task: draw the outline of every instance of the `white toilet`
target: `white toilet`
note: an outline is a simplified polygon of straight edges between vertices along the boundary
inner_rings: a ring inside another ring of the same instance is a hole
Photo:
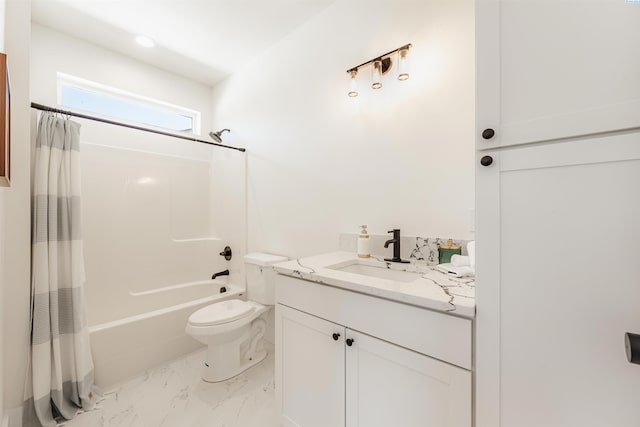
[[[286,257],[260,253],[251,253],[244,256],[247,294],[247,301],[232,299],[209,305],[191,314],[186,327],[186,333],[208,346],[204,366],[203,380],[209,382],[217,382],[226,380],[235,376],[263,360],[267,354],[262,341],[266,327],[265,321],[258,317],[264,313],[275,303],[275,273],[270,266],[276,263],[286,261]]]

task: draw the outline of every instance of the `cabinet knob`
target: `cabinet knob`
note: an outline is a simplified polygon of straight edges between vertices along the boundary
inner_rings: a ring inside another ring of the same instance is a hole
[[[636,364],[640,364],[640,335],[631,333],[625,333],[625,346],[627,358],[630,363]]]
[[[333,333],[333,335],[332,336],[334,341],[338,341],[338,340],[340,336],[340,334],[338,333]]]
[[[352,346],[353,342],[354,344],[354,339],[350,338],[349,338],[345,340],[347,341],[346,342],[347,346]]]
[[[482,131],[482,138],[486,140],[488,140],[494,137],[495,136],[495,132],[493,129],[489,128],[486,129]]]
[[[483,156],[480,161],[481,165],[486,167],[491,165],[493,162],[493,158],[490,156]]]

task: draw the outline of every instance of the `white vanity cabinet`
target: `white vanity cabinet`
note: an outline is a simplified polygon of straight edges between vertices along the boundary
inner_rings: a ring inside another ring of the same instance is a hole
[[[472,426],[471,320],[452,316],[285,276],[277,276],[276,335],[276,397],[284,426],[321,427],[357,426],[368,427],[399,425],[406,426],[468,427]],[[447,347],[439,355],[469,352],[455,359],[457,363],[470,364],[464,367],[456,366],[449,360],[439,360],[425,353],[425,348],[435,343]]]

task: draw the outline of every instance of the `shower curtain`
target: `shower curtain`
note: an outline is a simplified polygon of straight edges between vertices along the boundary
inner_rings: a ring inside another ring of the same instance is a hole
[[[87,410],[93,408],[96,399],[93,382],[93,367],[86,319],[83,289],[84,279],[84,265],[81,235],[80,201],[79,124],[50,113],[42,113],[38,127],[35,155],[32,222],[31,331],[30,364],[25,391],[26,398],[23,410],[22,426],[54,426],[60,421],[73,418],[79,410]]]

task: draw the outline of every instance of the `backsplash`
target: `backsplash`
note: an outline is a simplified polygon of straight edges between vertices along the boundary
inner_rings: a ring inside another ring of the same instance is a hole
[[[449,238],[401,236],[401,258],[408,259],[411,263],[422,264],[433,266],[438,264],[438,244],[446,244]],[[390,235],[380,235],[370,234],[371,244],[371,254],[380,257],[391,257],[393,250],[391,245],[389,248],[384,248],[384,243],[391,238]],[[351,252],[357,252],[357,245],[358,233],[341,233],[339,237],[339,246],[340,250]],[[462,254],[467,255],[467,247],[468,240],[452,239],[454,243],[462,246]]]

